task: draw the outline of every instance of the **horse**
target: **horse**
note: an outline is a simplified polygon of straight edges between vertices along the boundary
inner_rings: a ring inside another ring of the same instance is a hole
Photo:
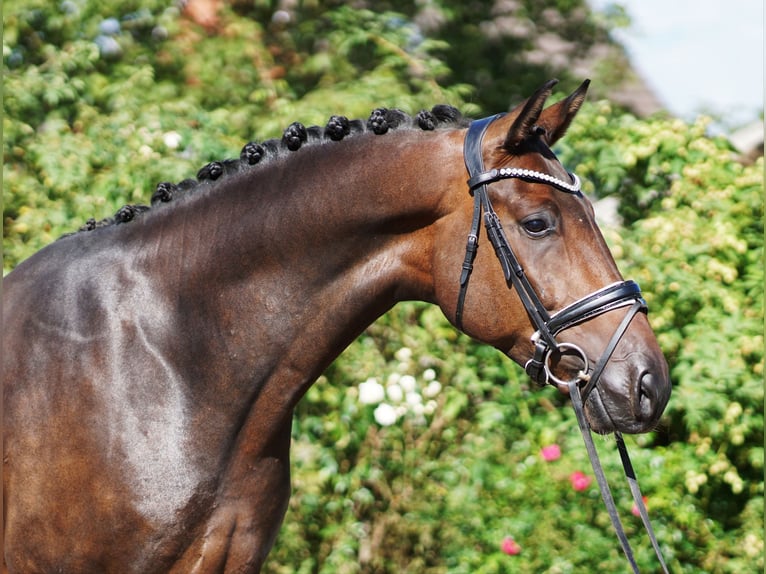
[[[324,127],[290,124],[281,139],[247,143],[239,158],[209,163],[193,179],[158,185],[149,206],[127,206],[103,221],[91,220],[77,232],[62,237],[19,264],[3,281],[3,478],[4,572],[259,573],[280,528],[291,492],[289,455],[293,409],[312,383],[362,331],[400,300],[435,303],[458,329],[524,365],[534,380],[566,390],[574,378],[591,387],[584,404],[589,423],[596,433],[652,431],[671,394],[667,365],[649,324],[637,284],[624,280],[597,226],[592,205],[552,151],[585,101],[588,80],[570,95],[547,107],[555,79],[507,113],[471,122],[451,106],[439,105],[411,116],[397,109],[376,108],[366,122],[333,115]]]

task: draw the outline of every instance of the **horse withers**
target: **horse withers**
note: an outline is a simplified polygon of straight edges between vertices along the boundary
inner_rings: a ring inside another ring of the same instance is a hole
[[[450,106],[437,106],[412,118],[397,110],[376,109],[366,123],[334,115],[324,128],[291,125],[281,140],[246,144],[239,159],[208,164],[194,181],[159,184],[150,209],[128,205],[111,218],[54,242],[16,267],[3,283],[4,486],[4,567],[7,572],[150,573],[259,572],[278,532],[290,493],[289,448],[293,408],[316,378],[373,321],[400,300],[434,302],[460,330],[502,351],[544,383],[598,375],[585,404],[589,424],[598,432],[647,432],[656,426],[670,395],[667,366],[643,312],[626,317],[625,307],[641,300],[636,285],[623,280],[595,222],[592,206],[551,151],[583,103],[587,82],[570,96],[544,109],[555,82],[550,82],[509,113],[482,122],[480,133],[467,138],[469,124]]]

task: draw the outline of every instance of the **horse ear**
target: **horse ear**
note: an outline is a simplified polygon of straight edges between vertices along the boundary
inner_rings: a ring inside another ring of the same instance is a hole
[[[591,80],[585,80],[573,93],[566,98],[547,108],[540,114],[537,125],[545,130],[544,135],[547,144],[551,146],[563,136],[583,103]]]
[[[511,126],[506,136],[503,146],[507,151],[512,153],[531,135],[532,130],[541,114],[545,102],[551,93],[558,80],[554,79],[548,81],[523,103],[516,107],[511,113],[511,115],[521,108]]]

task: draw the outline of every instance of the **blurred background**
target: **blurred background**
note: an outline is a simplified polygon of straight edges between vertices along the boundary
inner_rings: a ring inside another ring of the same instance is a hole
[[[651,308],[650,319],[670,365],[675,394],[656,432],[628,439],[654,525],[672,572],[736,573],[763,571],[763,7],[759,0],[704,1],[466,0],[365,1],[301,0],[6,0],[3,6],[3,273],[89,218],[107,218],[125,203],[147,203],[158,182],[185,180],[207,162],[237,156],[244,142],[278,137],[290,122],[323,125],[332,113],[365,119],[375,107],[397,107],[411,113],[446,101],[474,118],[507,110],[553,76],[561,79],[559,98],[590,77],[593,81],[588,101],[556,151],[596,204],[604,233],[624,276],[639,280]],[[417,303],[400,304],[369,328],[312,387],[296,412],[293,431],[293,495],[283,527],[265,570],[271,573],[564,573],[625,571],[626,565],[601,502],[571,409],[563,395],[531,385],[517,364],[457,333],[434,307]],[[614,447],[598,441],[642,571],[656,571],[656,560],[633,510]]]

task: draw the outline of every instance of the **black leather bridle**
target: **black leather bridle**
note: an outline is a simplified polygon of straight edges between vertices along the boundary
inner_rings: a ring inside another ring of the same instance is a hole
[[[637,283],[633,281],[619,281],[596,291],[552,314],[546,309],[532,286],[507,239],[499,219],[491,204],[487,186],[502,179],[515,178],[550,186],[562,192],[582,196],[578,177],[570,173],[571,183],[554,176],[533,170],[510,168],[485,170],[482,152],[482,139],[489,125],[504,113],[471,122],[464,143],[464,159],[469,174],[468,187],[474,198],[473,218],[461,272],[455,321],[458,328],[463,329],[463,315],[466,295],[478,244],[482,215],[490,242],[500,263],[508,286],[515,290],[536,330],[532,338],[535,348],[533,356],[525,365],[526,373],[539,385],[564,385],[568,387],[590,459],[605,503],[623,549],[634,571],[639,571],[620,521],[610,490],[598,458],[584,411],[584,403],[596,385],[614,350],[626,331],[635,315],[648,309]],[[630,307],[592,371],[586,353],[574,343],[557,341],[556,336],[562,331],[620,307]],[[634,499],[664,572],[668,571],[652,529],[622,436],[619,432],[615,432],[618,448]],[[554,354],[577,355],[583,364],[577,376],[569,381],[560,380],[552,371],[550,363]]]
[[[465,139],[464,156],[469,175],[468,186],[474,197],[474,212],[461,273],[455,324],[462,330],[464,305],[474,260],[478,247],[478,236],[483,214],[488,237],[501,264],[506,281],[517,293],[536,331],[532,338],[535,348],[533,356],[525,365],[525,370],[532,380],[543,386],[548,383],[567,384],[552,373],[550,362],[552,354],[564,352],[578,354],[584,364],[579,377],[586,382],[582,392],[584,401],[595,386],[608,358],[601,360],[591,374],[586,354],[575,344],[558,342],[555,337],[560,332],[616,308],[631,305],[626,319],[618,328],[608,346],[606,354],[610,356],[635,314],[640,311],[646,312],[647,308],[639,287],[634,281],[621,281],[605,287],[573,303],[551,315],[540,300],[525,273],[508,241],[488,194],[488,184],[504,179],[515,178],[548,185],[562,192],[581,195],[579,179],[571,173],[572,182],[566,182],[548,174],[526,169],[506,168],[485,171],[481,148],[483,136],[490,123],[503,114],[472,122]]]

